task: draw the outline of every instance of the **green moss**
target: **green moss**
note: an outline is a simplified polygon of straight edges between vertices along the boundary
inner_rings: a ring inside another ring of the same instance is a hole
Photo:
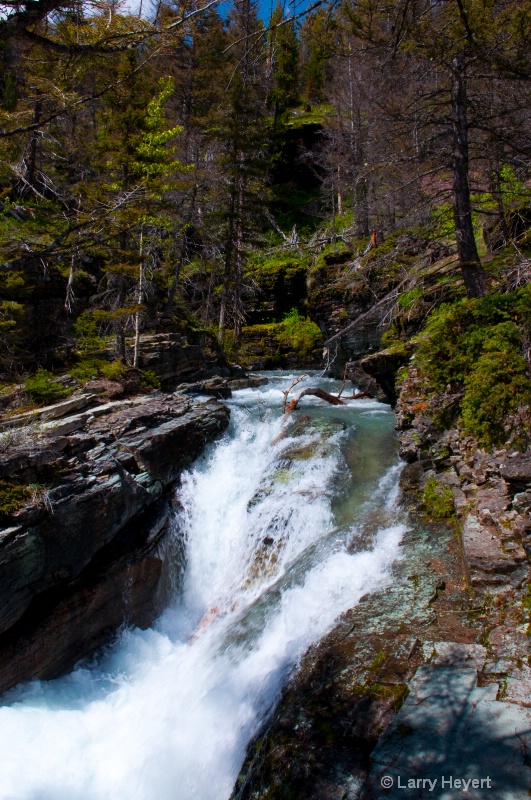
[[[527,286],[512,293],[490,295],[480,300],[462,300],[454,304],[442,306],[432,314],[423,333],[418,339],[416,364],[428,380],[431,387],[441,394],[451,385],[454,393],[463,395],[460,408],[462,424],[466,432],[475,436],[482,445],[489,446],[503,443],[512,431],[506,430],[506,425],[520,425],[507,419],[512,416],[517,421],[518,408],[531,402],[531,381],[528,374],[528,365],[523,354],[524,344],[531,335],[531,287]],[[522,430],[522,442],[526,438]]]
[[[392,700],[395,711],[398,711],[408,693],[408,687],[404,684],[394,684],[390,685],[379,683],[365,683],[353,687],[355,693],[361,696],[366,696],[373,700]]]
[[[24,487],[12,484],[4,481],[0,481],[0,519],[11,515],[26,505],[28,498]]]
[[[462,422],[465,429],[472,434],[481,442],[489,446],[502,442],[506,437],[505,427],[508,415],[515,413],[519,407],[529,403],[531,396],[531,383],[527,374],[527,363],[523,355],[513,352],[502,351],[488,352],[480,356],[475,366],[465,380],[465,395],[462,402]]]
[[[433,475],[427,479],[424,488],[422,498],[428,516],[435,519],[446,519],[454,516],[454,500],[453,493],[449,485],[441,484]]]
[[[521,603],[522,608],[528,611],[531,611],[531,583],[526,583],[526,593],[523,595]]]
[[[326,104],[316,104],[307,106],[303,108],[293,110],[287,124],[288,128],[299,128],[305,125],[320,125],[324,123],[326,119],[334,113],[334,106]]]
[[[320,328],[313,322],[307,318],[300,315],[297,309],[293,309],[287,314],[282,323],[283,332],[281,334],[281,342],[288,345],[303,356],[307,357],[318,345],[322,339],[322,334]]]
[[[384,651],[380,651],[375,657],[373,661],[369,667],[369,671],[375,672],[379,670],[387,658],[387,653]]]
[[[269,347],[273,352],[269,354],[270,359],[276,357],[281,360],[280,347],[297,353],[302,359],[306,359],[311,355],[312,351],[322,343],[322,334],[318,326],[310,320],[299,313],[297,309],[292,309],[285,317],[282,322],[257,325],[244,327],[242,332],[244,356],[250,345],[249,340],[258,341],[263,350]]]
[[[423,296],[423,288],[418,286],[408,291],[403,293],[399,296],[398,303],[399,308],[404,309],[410,308],[419,299]]]

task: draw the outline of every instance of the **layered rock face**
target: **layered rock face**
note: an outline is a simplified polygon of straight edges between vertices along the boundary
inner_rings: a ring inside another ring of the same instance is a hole
[[[155,394],[101,405],[89,394],[78,400],[76,413],[70,414],[73,397],[60,406],[70,406],[65,417],[41,423],[32,439],[10,448],[0,458],[0,480],[27,487],[29,503],[6,520],[0,534],[0,692],[22,679],[54,676],[97,648],[123,621],[146,626],[157,612],[163,585],[163,538],[169,515],[169,501],[164,492],[211,440],[228,426],[229,410],[214,399],[201,405],[182,395]]]
[[[241,377],[245,374],[240,367],[228,363],[217,345],[215,337],[204,333],[197,342],[189,342],[185,336],[172,332],[140,336],[139,364],[142,369],[151,371],[157,375],[164,389],[173,390],[181,383],[200,380],[214,376],[231,377]],[[129,358],[132,364],[133,349],[130,347]]]
[[[511,596],[515,600],[520,595],[529,571],[529,558],[531,554],[531,451],[521,452],[508,446],[488,452],[478,447],[473,438],[465,436],[455,428],[445,429],[434,422],[450,410],[459,398],[451,394],[437,395],[428,392],[415,367],[411,366],[402,386],[396,410],[401,455],[410,465],[409,474],[416,473],[417,486],[422,491],[430,477],[436,492],[445,493],[451,501],[460,524],[465,558],[471,586],[476,592]]]

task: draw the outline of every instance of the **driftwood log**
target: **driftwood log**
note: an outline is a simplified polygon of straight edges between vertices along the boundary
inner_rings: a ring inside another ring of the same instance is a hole
[[[319,388],[307,387],[298,392],[292,399],[289,404],[288,410],[292,411],[296,409],[301,399],[305,396],[312,395],[324,400],[333,405],[346,405],[346,403],[338,397],[330,394]]]
[[[347,405],[339,396],[332,395],[322,389],[318,388],[307,387],[296,394],[289,403],[288,411],[296,410],[301,399],[305,396],[312,395],[324,400],[333,405]],[[374,399],[372,394],[368,392],[360,392],[357,394],[348,396],[345,398],[349,400],[370,399]]]

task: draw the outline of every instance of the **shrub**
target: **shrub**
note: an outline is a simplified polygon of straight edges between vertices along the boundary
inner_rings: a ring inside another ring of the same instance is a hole
[[[98,376],[101,362],[94,359],[81,359],[76,366],[69,370],[70,375],[82,383],[84,383]]]
[[[145,387],[151,387],[157,389],[159,389],[161,385],[161,381],[154,371],[148,370],[142,371],[141,380],[141,385]]]
[[[121,377],[123,377],[129,368],[127,365],[120,361],[115,361],[111,362],[101,362],[100,364],[99,371],[102,376],[110,380],[115,380]]]
[[[423,288],[418,286],[410,290],[401,294],[398,299],[398,305],[400,309],[405,309],[413,306],[415,302],[423,296]]]
[[[34,376],[27,378],[24,384],[24,390],[35,402],[42,403],[53,403],[65,398],[73,391],[73,389],[64,387],[55,380],[53,374],[44,369],[40,369]]]
[[[77,344],[78,349],[80,353],[94,352],[103,348],[106,343],[104,339],[99,336],[97,324],[93,316],[87,312],[83,312],[73,325],[73,329]]]

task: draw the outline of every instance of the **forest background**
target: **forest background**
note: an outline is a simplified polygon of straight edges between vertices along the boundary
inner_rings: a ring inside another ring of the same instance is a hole
[[[276,5],[268,19],[253,0],[237,0],[230,5],[164,2],[135,14],[117,2],[62,2],[58,0],[7,0],[0,23],[0,371],[6,386],[37,372],[42,399],[58,398],[66,389],[53,382],[53,373],[68,370],[81,382],[99,374],[111,377],[137,366],[141,333],[207,331],[233,360],[242,355],[242,333],[249,323],[282,323],[306,353],[330,332],[305,319],[309,312],[305,298],[280,312],[260,300],[264,275],[303,266],[310,274],[321,254],[343,248],[360,259],[395,241],[401,231],[444,243],[455,253],[458,278],[448,289],[446,277],[430,310],[444,302],[465,302],[468,315],[486,295],[510,295],[509,311],[492,311],[492,323],[498,325],[499,360],[516,357],[512,409],[529,390],[528,296],[522,300],[529,274],[526,233],[530,226],[531,4],[526,0],[340,0],[301,7]],[[407,299],[395,307],[402,312],[423,296],[423,276],[407,284]],[[388,316],[388,344],[402,337],[400,323]],[[446,335],[471,326],[461,314]],[[400,287],[404,279],[387,271],[384,283]]]

